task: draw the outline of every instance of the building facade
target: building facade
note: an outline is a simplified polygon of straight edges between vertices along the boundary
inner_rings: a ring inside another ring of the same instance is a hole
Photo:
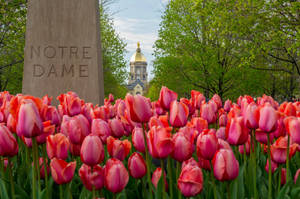
[[[130,60],[130,73],[129,80],[127,88],[128,88],[130,94],[134,95],[141,94],[139,95],[143,95],[146,93],[148,82],[147,63],[147,61],[145,57],[141,51],[140,44],[138,41],[136,51],[132,56]]]

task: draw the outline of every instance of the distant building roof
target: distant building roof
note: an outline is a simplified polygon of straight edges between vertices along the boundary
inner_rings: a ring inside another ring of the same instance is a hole
[[[138,86],[138,84],[142,86],[143,90],[146,89],[144,87],[144,83],[139,79],[138,79],[132,83],[127,85],[127,87],[129,90],[133,90],[134,89],[137,84]]]

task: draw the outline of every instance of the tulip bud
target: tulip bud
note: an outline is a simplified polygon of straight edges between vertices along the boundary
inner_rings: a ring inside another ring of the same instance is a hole
[[[170,108],[171,102],[175,100],[177,100],[178,94],[173,91],[164,86],[163,86],[160,91],[159,101],[162,108],[166,109],[164,110],[169,110]]]
[[[55,158],[53,158],[50,163],[51,173],[53,180],[58,184],[64,184],[69,183],[72,179],[73,178],[76,166],[76,161],[68,163],[63,160]]]
[[[90,166],[94,166],[97,164],[101,163],[104,159],[104,149],[101,141],[99,137],[95,135],[88,135],[84,140],[81,147],[80,154],[82,162]]]
[[[105,188],[114,193],[116,193],[120,192],[125,188],[127,184],[129,179],[129,175],[125,167],[121,161],[117,159],[113,158],[110,158],[106,163],[106,165],[104,170]]]
[[[144,123],[149,121],[152,115],[151,104],[150,100],[149,99],[144,97],[145,96],[137,95],[133,96],[129,94],[127,94],[125,98],[126,104],[130,111],[131,120],[135,122]]]
[[[208,124],[214,123],[216,120],[216,106],[215,109],[213,103],[203,103],[201,106],[200,113],[201,117],[206,120],[207,120]]]
[[[128,169],[131,176],[136,179],[141,178],[145,176],[147,171],[147,167],[145,161],[141,155],[139,153],[135,152],[129,157],[128,162]]]
[[[197,143],[197,153],[198,157],[200,156],[205,159],[210,160],[214,157],[215,153],[218,149],[218,140],[214,132],[204,131],[198,136]]]
[[[227,112],[229,112],[231,108],[232,104],[233,103],[229,100],[226,100],[224,104],[224,110]]]
[[[277,126],[277,114],[274,108],[268,103],[267,102],[264,106],[259,109],[259,128],[263,131],[269,133],[275,130]]]
[[[162,171],[163,170],[159,167],[157,168],[155,168],[157,169],[153,172],[151,181],[155,188],[157,188],[158,183],[161,177]],[[164,171],[163,181],[164,179],[165,187],[166,192],[168,188],[168,185],[166,179],[166,174]]]
[[[91,133],[100,137],[102,142],[105,144],[107,139],[111,134],[111,130],[108,123],[105,121],[101,119],[94,119],[92,120],[91,129]]]
[[[111,157],[119,159],[122,162],[129,153],[131,148],[131,144],[127,139],[122,141],[114,138],[115,137],[109,136],[107,140],[107,148],[108,152]]]
[[[212,161],[214,173],[214,177],[215,176],[217,180],[222,181],[233,180],[238,176],[239,172],[239,164],[235,157],[233,151],[231,150],[225,149],[221,149],[217,151]]]
[[[256,104],[254,103],[256,102],[251,102],[253,103],[250,103],[247,107],[245,111],[244,118],[245,124],[248,128],[252,129],[256,129],[258,128],[259,118],[259,110]]]
[[[295,143],[300,144],[300,118],[294,117],[288,117],[284,119],[284,123],[287,131],[288,133],[291,137],[291,138],[292,143]]]
[[[174,144],[174,149],[171,155],[174,159],[180,162],[187,160],[192,157],[193,149],[193,140],[191,140],[188,138],[188,134],[186,137],[182,132],[177,132],[179,133],[174,134],[172,140]]]
[[[201,169],[195,161],[195,160],[191,158],[195,163],[194,163],[190,161],[185,161],[187,162],[182,168],[180,175],[178,179],[178,187],[182,194],[186,197],[190,197],[194,196],[198,194],[202,191],[203,187],[203,175]]]
[[[170,106],[170,124],[174,127],[182,127],[186,125],[187,121],[187,120],[189,113],[188,107],[184,104],[180,102],[174,101],[173,101]]]
[[[244,125],[244,121],[243,117],[236,117],[238,118],[233,118],[227,123],[226,130],[226,137],[229,144],[234,145],[239,145],[243,144],[247,141],[249,133],[249,129]]]
[[[146,152],[145,151],[145,145],[143,129],[141,128],[135,127],[132,133],[132,143],[136,150],[142,153]]]
[[[68,152],[70,145],[69,141],[66,136],[61,133],[57,133],[59,134],[51,135],[50,135],[47,137],[46,146],[48,157],[51,159],[55,157],[61,159],[67,159],[68,155]]]
[[[114,118],[114,119],[109,120],[109,125],[111,129],[111,135],[116,138],[119,138],[123,136],[124,134],[124,128],[122,122],[118,119]]]
[[[91,169],[91,167],[85,164],[83,164],[79,170],[79,175],[82,182],[86,189],[92,191],[93,189],[98,190],[102,189],[104,185],[104,169],[102,169],[102,167],[98,165],[93,166],[93,169]]]
[[[4,124],[0,124],[0,156],[9,156],[11,157],[17,155],[18,151],[18,144],[15,138],[11,132],[9,130]]]
[[[296,173],[294,177],[294,183],[296,184],[297,181],[300,173],[300,169],[299,168],[296,172]]]
[[[33,101],[24,99],[21,104],[20,107],[18,114],[17,125],[17,133],[19,137],[23,136],[28,138],[35,137],[43,133],[43,126],[39,111],[36,105]]]
[[[169,129],[166,128],[153,126],[150,130],[147,135],[147,143],[149,152],[153,158],[165,158],[170,154],[171,154],[174,148],[174,144],[172,140],[172,136]]]

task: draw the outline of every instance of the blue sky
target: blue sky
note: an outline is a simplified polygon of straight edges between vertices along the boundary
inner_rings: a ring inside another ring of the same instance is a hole
[[[152,69],[152,62],[154,58],[152,55],[153,51],[153,46],[158,34],[159,25],[164,8],[168,0],[117,0],[112,4],[111,4],[109,9],[112,14],[114,21],[115,27],[117,31],[127,44],[126,48],[128,52],[126,55],[126,59],[128,62],[128,71],[129,69],[129,62],[131,55],[135,52],[137,45],[138,40],[141,44],[142,53],[144,54],[147,59],[148,63],[148,68],[147,68],[150,79],[154,77],[151,73]]]

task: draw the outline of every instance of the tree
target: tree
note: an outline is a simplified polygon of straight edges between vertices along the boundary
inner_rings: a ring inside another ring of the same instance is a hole
[[[155,77],[152,85],[159,85],[163,84],[175,90],[182,96],[187,96],[191,89],[202,90],[207,97],[211,96],[215,93],[219,94],[222,98],[227,97],[236,97],[242,93],[246,93],[254,95],[263,93],[265,89],[258,86],[267,80],[264,74],[248,77],[255,72],[248,67],[240,67],[247,49],[239,43],[239,40],[234,40],[231,32],[227,31],[234,22],[235,17],[229,17],[228,12],[230,9],[224,1],[188,0],[183,1],[177,0],[173,0],[168,4],[162,17],[162,21],[160,25],[159,37],[155,44],[155,52],[154,71]],[[254,87],[247,87],[249,80]]]

